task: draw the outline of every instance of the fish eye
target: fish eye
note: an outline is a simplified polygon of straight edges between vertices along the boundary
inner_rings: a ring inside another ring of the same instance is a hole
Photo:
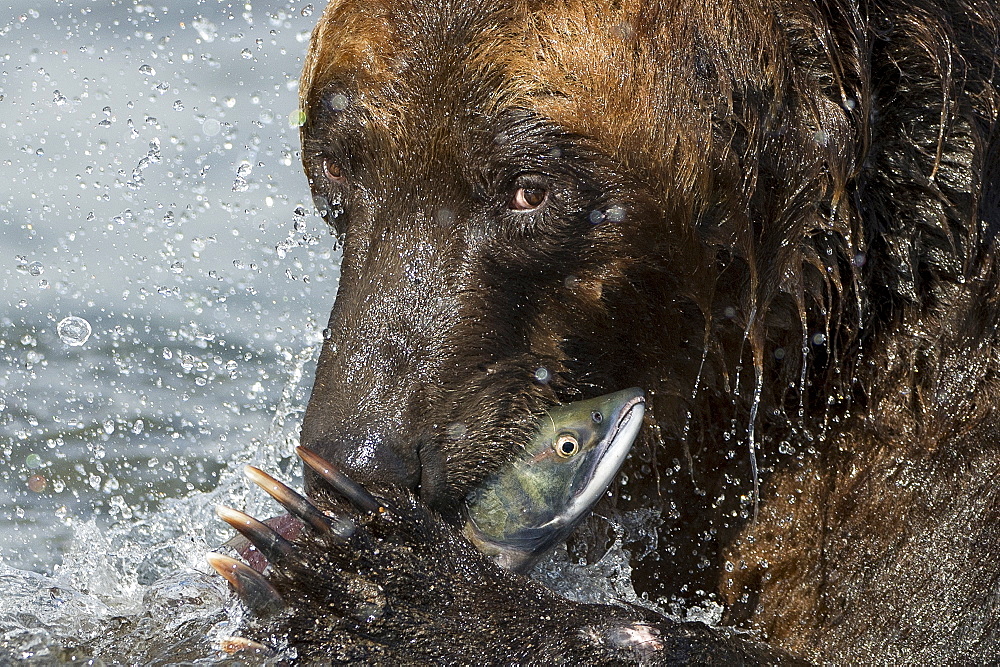
[[[579,452],[579,443],[575,436],[568,433],[564,433],[559,435],[553,448],[558,456],[562,458],[570,458]]]
[[[601,424],[603,420],[603,416],[599,411],[594,411],[591,415],[592,421],[597,424]]]

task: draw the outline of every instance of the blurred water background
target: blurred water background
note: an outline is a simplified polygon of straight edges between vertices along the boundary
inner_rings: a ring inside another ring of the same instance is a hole
[[[59,648],[99,640],[101,618],[156,615],[157,605],[208,604],[219,623],[225,588],[206,576],[202,553],[228,535],[211,516],[216,501],[272,513],[254,493],[247,504],[237,468],[244,462],[263,464],[293,480],[292,451],[320,336],[335,292],[340,257],[321,219],[314,214],[298,155],[297,82],[305,47],[323,3],[200,0],[80,2],[10,2],[0,14],[0,177],[7,186],[0,200],[0,659],[70,660]],[[160,581],[179,567],[192,570],[178,580]]]

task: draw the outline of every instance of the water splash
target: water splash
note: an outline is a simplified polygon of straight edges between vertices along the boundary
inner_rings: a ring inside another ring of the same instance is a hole
[[[755,526],[758,520],[760,491],[760,482],[758,465],[756,453],[756,442],[755,431],[763,384],[763,368],[761,363],[755,359],[754,368],[755,372],[754,389],[750,409],[748,432],[747,436],[750,458],[751,475],[753,486],[753,518],[752,522]]]
[[[68,316],[60,321],[57,325],[57,332],[62,342],[70,346],[81,346],[85,344],[91,336],[92,330],[91,324],[86,319],[76,316]]]
[[[155,138],[149,142],[149,146],[146,155],[141,158],[132,172],[129,180],[125,182],[125,186],[129,189],[134,191],[140,189],[145,184],[144,171],[154,164],[159,163],[162,159],[159,140]]]
[[[222,580],[210,573],[203,555],[231,537],[230,531],[214,518],[214,507],[220,504],[247,508],[256,515],[269,516],[277,511],[267,498],[249,487],[240,471],[247,462],[279,472],[288,480],[296,468],[292,456],[304,412],[309,366],[319,352],[319,334],[297,353],[285,349],[282,362],[286,381],[267,432],[260,439],[253,438],[229,461],[214,489],[164,501],[158,510],[146,513],[135,510],[132,520],[103,529],[93,519],[75,523],[72,545],[52,574],[42,574],[0,565],[0,661],[45,665],[63,661],[93,659],[139,664],[186,661],[215,665],[232,659],[217,648],[242,620],[242,607],[236,603]]]

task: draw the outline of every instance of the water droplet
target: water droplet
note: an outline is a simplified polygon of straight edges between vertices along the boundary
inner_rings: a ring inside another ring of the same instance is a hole
[[[173,104],[172,106],[173,110],[178,111],[184,110],[184,106],[181,100],[176,100]]]
[[[454,212],[447,208],[440,208],[435,213],[435,219],[438,225],[445,228],[451,227],[455,220],[455,216]]]
[[[218,134],[221,130],[221,123],[219,120],[212,118],[207,118],[202,125],[202,130],[205,135],[210,137]]]
[[[203,18],[199,18],[191,22],[192,27],[194,27],[201,39],[206,42],[213,42],[217,35],[217,28],[214,23]]]
[[[250,188],[246,177],[252,172],[252,166],[249,162],[243,161],[238,168],[237,173],[232,189],[235,192],[245,192]]]
[[[625,219],[626,211],[625,207],[617,204],[615,204],[608,208],[605,214],[608,221],[613,222],[620,222]]]
[[[154,68],[147,64],[144,64],[139,67],[139,73],[151,76],[156,74]]]
[[[54,98],[53,100],[54,104],[61,106],[66,104],[69,100],[58,90],[54,90]]]
[[[41,474],[31,476],[27,481],[27,488],[34,493],[41,493],[47,488],[47,478]]]
[[[92,327],[88,321],[80,317],[74,316],[68,316],[59,322],[57,326],[57,333],[64,344],[72,346],[81,346],[85,344],[91,335],[92,331]]]
[[[314,4],[306,4],[301,10],[301,16],[308,17],[312,15],[314,11]]]
[[[252,58],[253,57],[252,52],[249,48],[244,48],[240,53],[241,57],[248,60]]]

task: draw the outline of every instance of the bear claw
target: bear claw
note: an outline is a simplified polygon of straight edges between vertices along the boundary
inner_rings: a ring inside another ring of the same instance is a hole
[[[249,465],[244,467],[244,475],[267,493],[293,516],[297,518],[320,534],[329,534],[333,528],[330,519],[316,508],[308,499],[258,468]]]
[[[369,492],[363,487],[348,477],[335,466],[310,450],[302,446],[297,446],[296,452],[306,465],[321,476],[336,492],[347,500],[359,511],[369,513],[382,513],[387,509]]]
[[[272,528],[252,517],[235,509],[220,505],[216,509],[217,516],[241,534],[270,562],[274,562],[283,558],[294,550],[293,545]]]
[[[267,616],[285,609],[285,603],[282,597],[264,576],[251,567],[238,560],[216,553],[206,554],[206,559],[211,567],[229,582],[240,598],[249,607],[260,616]]]

